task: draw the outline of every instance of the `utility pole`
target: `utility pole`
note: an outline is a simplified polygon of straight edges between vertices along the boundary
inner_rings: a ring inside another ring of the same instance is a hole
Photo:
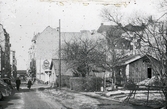
[[[0,65],[1,63],[0,68],[1,72],[0,73],[0,78],[1,78],[3,73],[2,70],[2,48],[0,44]]]
[[[59,18],[59,88],[61,91],[61,20]]]

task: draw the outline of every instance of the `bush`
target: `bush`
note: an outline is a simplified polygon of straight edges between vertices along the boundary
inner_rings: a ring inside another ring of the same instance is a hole
[[[71,76],[63,75],[61,75],[61,87],[66,87],[70,88],[70,81],[69,81]],[[59,86],[59,84],[60,80],[59,75],[56,80],[56,85]]]
[[[70,78],[70,87],[72,90],[81,91],[100,91],[101,85],[102,87],[102,81],[104,81],[100,78],[94,77],[74,77]]]
[[[137,86],[132,80],[127,81],[124,85],[124,88],[130,90],[132,90],[138,87]]]

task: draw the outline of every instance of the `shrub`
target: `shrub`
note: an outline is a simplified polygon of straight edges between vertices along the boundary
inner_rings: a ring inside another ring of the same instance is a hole
[[[102,85],[102,79],[101,78],[93,77],[73,77],[71,78],[70,79],[70,87],[72,90],[81,91],[100,91],[100,89]]]
[[[61,87],[66,87],[70,88],[70,84],[69,80],[71,76],[63,75],[61,75]],[[60,81],[59,75],[56,80],[56,85],[59,86],[59,81],[60,83],[59,79]]]
[[[129,90],[133,90],[133,89],[137,88],[137,86],[132,80],[128,80],[124,85],[124,88]]]

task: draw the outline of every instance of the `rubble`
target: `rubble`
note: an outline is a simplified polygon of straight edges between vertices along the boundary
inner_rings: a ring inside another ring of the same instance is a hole
[[[152,78],[148,78],[138,83],[137,84],[137,85],[141,85],[152,86],[158,86],[160,83],[159,77],[157,76],[153,76]]]

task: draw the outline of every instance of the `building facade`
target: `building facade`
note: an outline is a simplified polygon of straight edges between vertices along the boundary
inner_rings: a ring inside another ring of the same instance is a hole
[[[10,79],[11,75],[11,71],[10,58],[10,48],[11,46],[10,41],[10,37],[6,30],[2,27],[4,26],[0,24],[0,40],[1,54],[0,52],[1,56],[1,66],[0,64],[1,68],[0,71],[1,69],[1,77],[9,77]]]
[[[57,29],[51,28],[49,25],[44,31],[35,35],[34,36],[32,40],[32,45],[29,50],[29,63],[30,61],[29,67],[29,71],[35,70],[35,74],[34,72],[36,78],[45,82],[48,82],[50,77],[48,72],[52,72],[51,71],[49,68],[49,67],[51,64],[52,59],[59,59],[58,52],[59,54],[59,32]],[[73,39],[82,37],[96,40],[97,39],[100,37],[104,37],[100,34],[95,32],[95,31],[92,32],[85,30],[78,32],[61,32],[61,45],[65,44],[65,41],[69,41]]]
[[[11,76],[12,78],[16,78],[17,76],[17,62],[15,54],[16,52],[12,50],[10,52],[10,58],[11,72]]]

